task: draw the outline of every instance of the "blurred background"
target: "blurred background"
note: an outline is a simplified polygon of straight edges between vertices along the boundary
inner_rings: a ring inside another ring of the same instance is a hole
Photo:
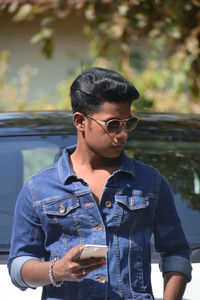
[[[113,69],[121,73],[137,87],[141,94],[140,100],[134,103],[133,109],[150,111],[200,113],[200,0],[194,0],[93,0],[51,0],[19,1],[0,0],[0,111],[33,110],[63,110],[70,109],[69,88],[75,77],[82,71],[91,66],[97,66]]]

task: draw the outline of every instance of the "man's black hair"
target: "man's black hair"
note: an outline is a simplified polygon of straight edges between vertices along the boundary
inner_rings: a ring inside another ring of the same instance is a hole
[[[126,102],[130,103],[138,98],[139,98],[139,93],[135,87],[127,80],[121,75],[113,70],[109,70],[97,67],[93,67],[88,69],[82,73],[76,78],[71,87],[70,92],[71,101],[73,113],[76,112],[80,112],[86,114],[98,112],[99,106],[105,102],[113,102],[115,103]]]

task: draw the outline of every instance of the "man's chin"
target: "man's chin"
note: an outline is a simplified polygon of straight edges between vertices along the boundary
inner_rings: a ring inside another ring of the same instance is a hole
[[[112,151],[109,153],[107,155],[108,158],[118,158],[120,155],[123,149],[124,148],[115,148],[113,149],[112,147]]]
[[[124,144],[122,145],[115,145],[111,147],[112,151],[115,152],[121,152],[123,150],[124,146]]]

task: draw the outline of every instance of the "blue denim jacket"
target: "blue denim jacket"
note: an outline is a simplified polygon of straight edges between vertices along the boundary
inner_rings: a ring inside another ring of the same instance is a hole
[[[128,157],[122,151],[119,168],[109,178],[104,188],[100,203],[97,206],[87,182],[75,175],[69,165],[68,154],[74,152],[74,146],[65,149],[59,161],[30,178],[20,194],[16,206],[10,255],[8,265],[13,283],[21,289],[26,289],[27,285],[23,281],[20,274],[20,270],[26,261],[33,258],[49,261],[56,257],[62,257],[72,248],[80,244],[97,244],[108,245],[109,249],[107,256],[107,266],[101,268],[88,274],[83,280],[75,282],[65,282],[59,289],[50,285],[43,287],[42,299],[63,299],[67,300],[76,299],[98,300],[103,299],[153,299],[150,277],[151,269],[150,239],[154,232],[155,246],[157,251],[161,253],[161,272],[174,271],[182,272],[191,280],[190,250],[175,209],[172,193],[167,183],[158,171],[149,166]]]

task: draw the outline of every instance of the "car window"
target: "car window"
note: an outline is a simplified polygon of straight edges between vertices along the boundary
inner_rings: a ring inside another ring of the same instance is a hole
[[[162,175],[167,179],[171,187],[175,197],[175,204],[177,208],[178,214],[182,222],[183,227],[188,240],[193,250],[200,247],[200,237],[199,233],[200,223],[200,143],[192,143],[180,141],[134,141],[134,138],[128,141],[126,148],[126,152],[131,156],[146,163],[151,165],[159,170]],[[200,254],[197,259],[200,263]]]
[[[0,138],[0,215],[0,250],[5,251],[9,250],[11,234],[13,217],[16,200],[21,189],[28,178],[38,171],[51,164],[56,160],[57,160],[63,148],[68,145],[76,143],[76,136],[33,136],[31,137],[5,137]]]
[[[136,140],[134,136],[129,138],[125,148],[127,154],[146,163],[151,165],[159,170],[169,182],[175,196],[175,203],[187,237],[193,249],[199,248],[200,242],[199,227],[200,229],[200,143],[190,143],[181,141],[149,140]],[[57,160],[63,148],[67,146],[76,143],[76,136],[72,135],[52,136],[45,135],[41,136],[11,137],[1,137],[0,140],[0,231],[0,251],[9,251],[12,224],[15,202],[22,187],[31,175],[56,161]],[[199,253],[196,261],[200,261]]]

